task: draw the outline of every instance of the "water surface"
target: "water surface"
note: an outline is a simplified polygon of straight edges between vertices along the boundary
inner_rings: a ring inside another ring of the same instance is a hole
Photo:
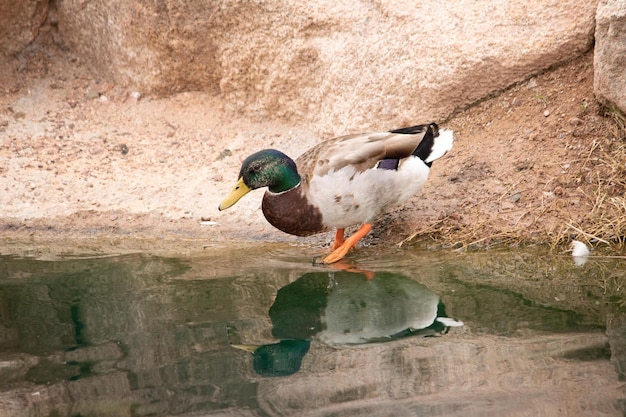
[[[0,416],[486,416],[621,416],[625,414],[626,325],[624,299],[626,269],[620,260],[594,259],[578,267],[569,258],[530,251],[461,254],[409,248],[374,253],[370,247],[358,251],[340,268],[312,264],[312,249],[286,245],[252,246],[229,250],[209,249],[200,256],[170,258],[138,254],[95,258],[69,258],[50,261],[8,256],[0,257]]]

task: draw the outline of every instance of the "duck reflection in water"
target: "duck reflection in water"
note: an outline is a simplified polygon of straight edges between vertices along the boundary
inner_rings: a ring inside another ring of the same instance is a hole
[[[269,313],[273,325],[272,335],[281,342],[264,345],[233,345],[231,346],[253,352],[253,366],[256,373],[263,376],[288,376],[300,370],[302,359],[309,350],[311,339],[335,347],[384,342],[412,336],[433,336],[447,333],[450,328],[464,325],[461,321],[447,317],[444,306],[439,297],[425,286],[406,276],[388,272],[376,272],[373,279],[367,274],[342,271],[334,272],[313,272],[305,274],[295,281],[279,290]]]

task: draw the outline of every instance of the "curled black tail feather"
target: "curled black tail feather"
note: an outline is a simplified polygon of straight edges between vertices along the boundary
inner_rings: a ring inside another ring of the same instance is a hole
[[[391,131],[393,133],[412,134],[425,132],[424,137],[416,149],[412,154],[418,157],[430,167],[433,162],[426,162],[426,159],[430,156],[435,140],[439,135],[439,129],[437,123],[433,123],[426,125],[421,125],[399,129]]]

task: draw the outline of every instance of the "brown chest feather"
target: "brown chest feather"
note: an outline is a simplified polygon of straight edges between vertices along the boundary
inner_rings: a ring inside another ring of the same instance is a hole
[[[306,236],[327,231],[329,229],[323,225],[321,213],[317,208],[309,204],[303,194],[301,187],[298,187],[280,194],[274,194],[267,191],[263,197],[262,206],[263,214],[270,224],[282,231],[293,235]]]

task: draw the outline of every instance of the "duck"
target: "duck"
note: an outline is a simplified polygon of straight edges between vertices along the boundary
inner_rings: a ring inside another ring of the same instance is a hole
[[[299,236],[308,236],[336,230],[330,253],[320,261],[325,264],[334,263],[344,258],[351,249],[356,248],[358,242],[370,232],[376,217],[394,207],[401,205],[418,192],[427,180],[432,163],[443,156],[452,149],[454,138],[452,130],[440,128],[435,122],[381,132],[345,135],[324,141],[307,150],[295,160],[277,149],[263,149],[248,156],[242,163],[237,181],[232,190],[217,208],[222,211],[231,207],[252,190],[268,187],[260,204],[265,218],[274,227],[288,234]],[[360,226],[351,236],[346,237],[344,229],[356,225]]]

